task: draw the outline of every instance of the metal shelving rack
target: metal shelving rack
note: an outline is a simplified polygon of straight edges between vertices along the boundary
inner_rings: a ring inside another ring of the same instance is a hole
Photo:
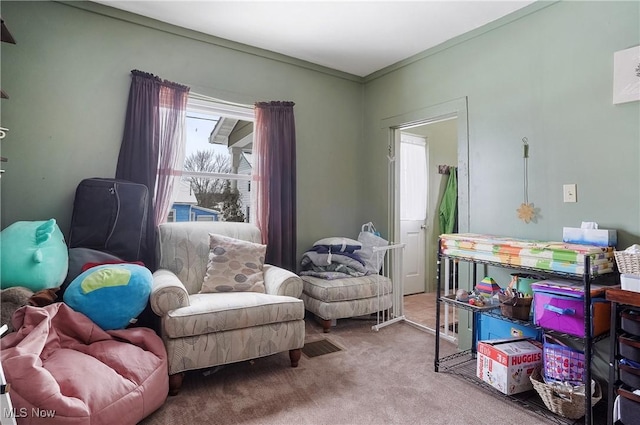
[[[556,277],[574,280],[582,280],[584,287],[584,305],[585,311],[591,311],[591,297],[590,284],[593,279],[590,273],[590,256],[585,254],[584,263],[585,273],[580,275],[560,272],[553,272],[536,268],[524,267],[501,263],[454,256],[443,255],[440,248],[443,244],[439,243],[436,271],[437,288],[436,307],[436,332],[434,366],[435,372],[443,372],[450,373],[467,381],[482,387],[495,396],[515,402],[552,422],[559,424],[580,424],[593,425],[593,409],[591,405],[591,393],[587,391],[585,397],[585,412],[584,421],[580,420],[576,421],[559,416],[548,410],[540,398],[534,390],[514,395],[505,395],[479,379],[475,376],[476,358],[476,324],[477,314],[486,314],[499,317],[506,320],[541,329],[546,333],[583,342],[585,358],[585,382],[591,382],[592,344],[607,337],[608,332],[595,338],[592,335],[592,319],[590,314],[585,314],[584,326],[585,330],[585,337],[581,338],[539,327],[530,322],[523,321],[503,316],[495,311],[500,306],[484,307],[480,308],[455,301],[449,298],[439,296],[442,288],[442,279],[441,266],[443,261],[458,262],[466,262],[472,264],[472,281],[477,282],[477,266],[490,266],[518,271],[529,272],[548,277]],[[473,336],[471,349],[462,351],[440,358],[440,314],[442,302],[473,312],[472,329]]]

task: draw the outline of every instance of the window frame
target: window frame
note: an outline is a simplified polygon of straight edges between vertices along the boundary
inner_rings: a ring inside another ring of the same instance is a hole
[[[187,113],[192,112],[247,121],[255,122],[255,110],[252,106],[228,102],[191,92],[188,97],[186,107]],[[182,168],[181,178],[190,178],[188,177],[244,181],[251,182],[253,174],[214,173],[204,172],[193,172],[187,171]],[[250,195],[250,201],[246,209],[250,212],[254,198]],[[250,215],[248,213],[246,218],[249,222],[253,222]],[[183,167],[186,159],[186,153],[182,165]]]

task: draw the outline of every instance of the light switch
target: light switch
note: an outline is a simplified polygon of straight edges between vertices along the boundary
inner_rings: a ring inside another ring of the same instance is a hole
[[[570,202],[574,203],[577,202],[577,191],[576,184],[566,184],[564,185],[563,186],[563,200],[565,203]]]

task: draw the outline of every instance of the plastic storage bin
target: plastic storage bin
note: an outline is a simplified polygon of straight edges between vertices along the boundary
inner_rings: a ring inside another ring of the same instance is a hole
[[[585,357],[583,352],[567,346],[551,336],[545,335],[543,346],[543,376],[549,380],[567,382],[577,385],[584,382]]]
[[[640,368],[632,367],[634,366],[620,363],[619,368],[620,378],[622,382],[632,388],[636,389],[640,389]]]
[[[502,319],[498,317],[482,314],[477,317],[476,328],[478,339],[476,342],[484,340],[490,340],[514,337],[523,337],[533,339],[538,341],[542,341],[543,332],[537,328],[520,324],[513,322],[508,319]]]
[[[631,360],[635,362],[640,362],[640,337],[636,337],[630,336],[622,335],[618,337],[619,347],[619,354],[623,357]]]
[[[619,402],[620,404],[620,421],[625,425],[633,425],[638,423],[638,418],[640,418],[640,396],[635,395],[634,393],[627,388],[620,387],[617,391],[620,396]]]
[[[529,296],[533,296],[533,291],[531,285],[532,283],[544,280],[544,278],[536,275],[521,273],[511,273],[512,278],[516,280],[516,289],[517,291]]]
[[[580,337],[585,337],[584,316],[584,299],[581,297],[575,297],[545,292],[534,291],[534,323],[542,327]],[[610,326],[610,320],[611,303],[601,298],[592,298],[592,336],[597,336],[609,330]]]
[[[626,274],[621,274],[620,277],[621,285],[621,289],[636,292],[640,292],[640,275]]]
[[[631,309],[621,312],[621,326],[622,330],[628,333],[636,336],[640,336],[640,311]]]

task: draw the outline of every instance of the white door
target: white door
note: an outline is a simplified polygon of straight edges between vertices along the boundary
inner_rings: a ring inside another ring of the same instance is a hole
[[[425,250],[427,230],[427,190],[428,186],[427,177],[427,145],[425,137],[408,134],[403,132],[401,136],[400,163],[400,241],[406,245],[403,254],[404,295],[426,292],[425,272]]]

